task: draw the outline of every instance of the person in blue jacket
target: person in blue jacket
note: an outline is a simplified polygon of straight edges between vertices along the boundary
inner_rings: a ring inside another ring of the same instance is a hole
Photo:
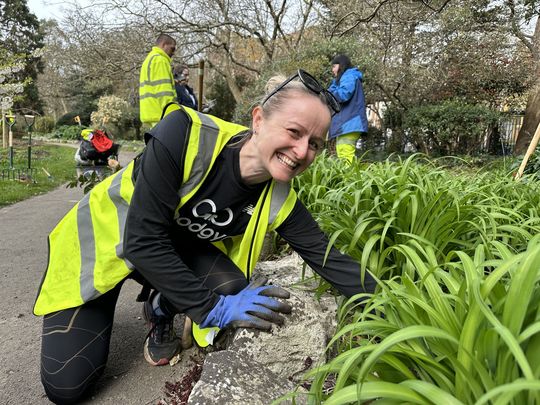
[[[333,116],[329,133],[329,139],[336,139],[336,148],[337,156],[352,162],[355,156],[356,144],[361,135],[367,133],[368,129],[368,124],[366,112],[365,100],[362,83],[363,77],[363,73],[357,68],[352,66],[350,59],[347,55],[342,54],[335,56],[332,60],[332,72],[335,78],[332,81],[328,91],[332,93],[339,102],[341,106],[341,111]]]

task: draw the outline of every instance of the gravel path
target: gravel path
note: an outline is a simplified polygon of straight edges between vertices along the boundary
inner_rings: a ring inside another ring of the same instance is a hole
[[[63,186],[49,193],[31,198],[16,204],[0,209],[0,295],[3,305],[0,315],[0,336],[4,344],[0,354],[0,404],[44,404],[49,402],[44,395],[40,380],[40,347],[41,319],[32,314],[32,306],[47,262],[47,235],[64,215],[82,196],[82,189],[69,189]],[[178,381],[191,365],[190,356],[196,349],[191,349],[182,355],[182,360],[176,366],[152,367],[145,362],[142,352],[142,346],[146,333],[146,327],[141,317],[141,304],[134,301],[140,287],[132,281],[128,281],[123,288],[117,306],[108,366],[90,403],[123,404],[141,404],[156,403],[163,395],[163,387],[166,381]],[[136,155],[132,152],[120,152],[120,163],[125,164]]]

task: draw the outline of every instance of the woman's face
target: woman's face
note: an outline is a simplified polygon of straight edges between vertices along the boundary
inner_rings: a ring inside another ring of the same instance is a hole
[[[252,139],[257,149],[261,168],[277,181],[287,182],[305,170],[312,162],[324,145],[331,118],[329,109],[318,97],[299,92],[290,92],[290,96],[280,108],[264,118],[261,107],[256,107],[253,111],[253,124],[254,134]]]
[[[338,64],[333,64],[332,67],[332,73],[334,77],[337,77],[340,65]]]

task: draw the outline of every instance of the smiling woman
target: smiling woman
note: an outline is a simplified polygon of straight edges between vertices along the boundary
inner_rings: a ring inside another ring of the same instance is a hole
[[[253,111],[253,134],[250,140],[243,147],[240,154],[240,166],[242,178],[248,184],[261,183],[272,178],[277,181],[287,182],[305,170],[313,161],[317,153],[321,150],[324,143],[330,120],[330,113],[326,105],[317,97],[296,90],[296,98],[289,97],[280,104],[280,113],[271,113],[273,107],[269,106],[266,113],[263,106],[256,106]],[[270,105],[272,99],[266,103]]]
[[[328,250],[328,240],[288,183],[308,167],[322,148],[334,109],[333,102],[314,79],[308,84],[298,75],[292,78],[275,77],[269,81],[266,93],[252,110],[251,129],[174,104],[167,115],[145,135],[146,150],[125,168],[97,186],[67,214],[49,237],[49,264],[34,307],[35,315],[45,315],[42,342],[42,381],[49,399],[58,402],[77,402],[101,374],[107,359],[115,304],[124,279],[131,278],[143,284],[143,314],[150,328],[144,347],[145,358],[151,365],[164,365],[192,339],[178,339],[174,332],[173,319],[179,313],[186,314],[185,330],[191,330],[196,343],[203,347],[212,344],[220,329],[242,327],[270,330],[273,324],[281,325],[291,306],[280,300],[290,297],[288,292],[262,279],[252,279],[252,273],[259,256],[266,232],[276,230],[309,265],[345,296],[374,291],[376,282],[367,272],[362,284],[358,263],[333,248]]]

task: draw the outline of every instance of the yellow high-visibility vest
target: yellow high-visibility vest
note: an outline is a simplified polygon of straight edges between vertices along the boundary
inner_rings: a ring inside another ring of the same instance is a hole
[[[125,168],[96,185],[85,197],[70,210],[49,235],[49,255],[48,266],[38,293],[33,311],[35,315],[44,315],[60,310],[79,306],[111,290],[132,271],[133,267],[123,255],[123,237],[128,209],[134,189],[132,178],[134,163],[130,162]],[[261,194],[244,234],[213,243],[221,250],[249,277],[259,257],[266,232],[278,228],[291,212],[297,199],[296,194],[289,184],[271,181]],[[247,128],[183,107],[191,120],[191,128],[183,168],[183,181],[179,191],[180,201],[175,214],[197,192],[209,173],[218,155],[233,136]],[[206,331],[195,328],[194,335],[199,345],[207,345]]]
[[[176,94],[171,66],[171,59],[160,47],[153,47],[151,51],[147,56],[142,65],[140,74],[139,87],[140,113],[140,118],[141,122],[154,126],[160,119],[164,108],[167,104],[176,100]]]

